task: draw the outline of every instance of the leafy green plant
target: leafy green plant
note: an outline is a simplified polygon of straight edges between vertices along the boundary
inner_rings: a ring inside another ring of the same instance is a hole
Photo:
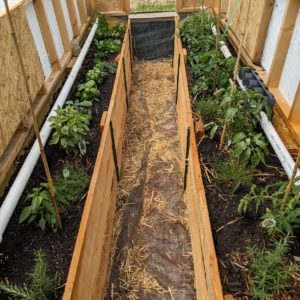
[[[57,223],[55,211],[51,197],[50,191],[47,183],[41,183],[39,188],[33,188],[32,192],[27,195],[25,202],[30,202],[30,205],[25,207],[22,211],[19,218],[19,223],[25,223],[23,222],[31,223],[38,220],[38,226],[44,231],[48,226],[55,232],[57,232]],[[60,209],[64,209],[69,203],[64,194],[64,185],[54,184],[55,193],[55,197],[58,205]]]
[[[51,117],[49,120],[51,123],[51,128],[55,129],[51,139],[50,144],[59,144],[61,148],[65,150],[67,154],[71,153],[78,153],[78,146],[83,145],[84,143],[84,136],[89,130],[88,124],[89,126],[90,114],[83,114],[77,110],[74,106],[67,105],[65,108],[58,107],[56,111],[56,116]]]
[[[77,87],[77,91],[76,95],[77,99],[81,102],[86,101],[99,101],[100,93],[100,92],[95,81],[93,80],[88,80],[87,82],[80,84]]]
[[[247,187],[251,186],[253,177],[252,174],[252,170],[247,167],[246,164],[240,161],[231,155],[226,161],[217,161],[213,164],[214,166],[214,170],[216,173],[216,178],[219,183],[227,185],[231,190],[232,196],[236,192],[241,185]]]
[[[93,81],[99,85],[103,83],[103,82],[109,75],[114,74],[115,74],[116,70],[116,66],[113,64],[106,62],[99,62],[92,68],[94,69],[89,70],[86,75],[86,80],[89,81]]]
[[[194,103],[194,107],[195,109],[201,116],[202,117],[212,118],[212,117],[216,118],[221,116],[222,112],[221,107],[220,109],[219,103],[218,101],[212,98],[207,99],[209,100],[201,100]]]
[[[97,48],[97,51],[103,55],[112,54],[114,54],[120,51],[121,47],[121,40],[117,39],[107,39],[105,40],[97,40],[96,39],[95,44]]]
[[[256,212],[264,203],[266,206],[266,210],[261,219],[262,220],[261,224],[264,229],[266,229],[269,235],[276,233],[293,234],[295,229],[300,227],[300,187],[296,184],[292,188],[288,200],[284,203],[283,198],[285,193],[287,182],[278,182],[274,184],[266,186],[263,190],[259,191],[255,185],[251,186],[250,192],[241,199],[238,208],[238,213],[246,213],[250,204],[255,202]],[[299,183],[299,178],[297,178],[296,183]]]
[[[171,1],[169,0],[164,3],[149,3],[146,1],[141,1],[141,3],[137,3],[137,5],[132,8],[131,12],[134,13],[153,12],[164,12],[175,11],[175,1]]]
[[[31,281],[29,286],[25,285],[21,287],[10,283],[1,281],[0,284],[0,294],[1,296],[1,291],[5,294],[9,295],[10,299],[33,300],[44,300],[53,299],[53,292],[58,283],[58,276],[56,273],[55,277],[49,277],[47,270],[46,256],[44,252],[40,249],[34,253],[34,258],[35,264],[33,268],[32,273],[29,273],[30,281]]]
[[[288,237],[275,242],[273,249],[260,249],[256,246],[248,248],[248,256],[250,261],[249,272],[251,277],[252,293],[254,299],[266,300],[277,294],[280,290],[286,286],[289,280],[294,273],[299,270],[299,266],[295,263],[289,262],[285,256],[289,249]]]
[[[110,25],[107,21],[106,17],[102,15],[101,14],[98,18],[98,24],[96,32],[96,38],[99,39],[115,38],[115,39],[119,38],[119,39],[123,36],[125,29],[125,28],[124,24],[120,23],[117,23]]]
[[[90,176],[85,172],[84,167],[69,163],[65,165],[63,170],[62,175],[56,178],[55,183],[64,187],[64,194],[67,200],[71,202],[77,201],[80,200],[86,191],[89,185],[90,181]]]
[[[265,137],[260,133],[255,133],[250,131],[248,134],[241,132],[233,136],[232,141],[233,148],[234,154],[236,158],[240,158],[241,162],[247,163],[250,162],[253,168],[257,167],[261,163],[265,163],[265,157],[268,153],[268,144]]]

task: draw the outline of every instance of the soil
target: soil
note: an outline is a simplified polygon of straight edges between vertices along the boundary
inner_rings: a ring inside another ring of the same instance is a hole
[[[186,207],[183,198],[182,167],[181,156],[176,119],[175,88],[171,59],[161,61],[137,61],[134,66],[133,78],[125,131],[126,133],[122,155],[122,175],[119,187],[117,210],[114,222],[112,264],[106,299],[195,299],[195,292],[193,278],[193,265]]]
[[[71,204],[68,208],[62,215],[63,232],[56,234],[50,230],[42,231],[34,224],[17,224],[21,211],[25,207],[24,200],[26,196],[33,188],[38,186],[40,182],[46,182],[43,165],[40,158],[37,164],[4,235],[2,243],[0,245],[0,280],[8,280],[9,282],[21,285],[28,282],[28,278],[27,274],[32,271],[33,263],[33,255],[34,251],[41,248],[46,253],[48,265],[49,275],[54,276],[57,272],[61,279],[61,286],[56,291],[55,299],[60,299],[63,293],[64,288],[73,251],[84,205],[85,199]],[[108,109],[115,77],[115,75],[111,75],[99,88],[101,93],[100,101],[95,103],[92,109],[92,118],[89,125],[90,130],[86,138],[87,146],[87,153],[83,156],[69,156],[56,145],[46,145],[45,150],[52,175],[56,175],[61,174],[64,165],[67,161],[81,164],[85,169],[88,175],[92,175],[95,162],[101,139],[99,126],[102,113]],[[96,50],[94,45],[92,44],[67,99],[75,99],[76,88],[78,84],[85,82],[85,75],[87,71],[93,67],[93,58]],[[11,180],[12,183],[26,156],[30,149],[29,147],[22,157],[20,157],[17,163],[19,166]],[[107,60],[114,62],[114,56],[109,56]],[[0,299],[8,299],[5,295],[0,295]],[[0,198],[0,203],[5,199],[5,195]],[[59,90],[54,97],[55,100],[59,92]]]

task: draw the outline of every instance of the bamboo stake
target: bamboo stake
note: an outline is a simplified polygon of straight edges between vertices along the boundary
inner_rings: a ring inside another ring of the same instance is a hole
[[[290,192],[294,183],[298,168],[300,161],[300,147],[299,150],[296,161],[294,167],[293,172],[287,187],[284,195],[283,202],[281,206],[281,209],[286,201],[287,202]]]
[[[220,50],[219,49],[220,35],[220,26],[221,10],[221,0],[219,0],[218,16],[217,21],[216,37],[216,51]]]
[[[233,77],[233,84],[231,81],[231,95],[232,97],[235,87],[235,83],[237,79],[238,74],[239,64],[241,57],[241,51],[245,40],[246,34],[246,28],[248,24],[249,18],[249,12],[251,4],[251,0],[249,0],[248,3],[245,22],[241,39],[239,46],[237,59],[236,62]],[[222,150],[224,142],[226,129],[227,129],[227,124],[225,123],[222,131],[221,138],[219,146],[219,150]]]
[[[43,144],[40,136],[38,123],[33,107],[33,103],[27,78],[24,65],[22,58],[21,53],[17,39],[17,38],[8,4],[8,0],[4,0],[4,2],[11,32],[12,37],[16,48],[17,52],[18,59],[21,67],[21,71],[22,75],[25,85],[27,96],[33,121],[34,130],[37,138],[44,167],[46,174],[48,182],[51,197],[55,210],[56,218],[59,229],[62,229],[62,225],[58,208],[57,203],[55,197],[55,191],[50,171],[47,159],[45,153]]]

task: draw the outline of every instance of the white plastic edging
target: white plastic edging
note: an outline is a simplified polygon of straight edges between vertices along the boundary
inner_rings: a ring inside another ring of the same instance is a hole
[[[35,141],[23,164],[6,197],[0,209],[0,244],[2,241],[3,235],[24,190],[40,155],[39,145],[37,141]],[[77,59],[60,93],[41,130],[40,133],[43,145],[45,145],[50,135],[52,129],[50,126],[49,118],[56,115],[56,109],[63,106],[66,100],[89,49],[94,37],[97,27],[97,21],[93,26]]]
[[[271,122],[268,118],[265,112],[260,112],[260,117],[258,119],[263,130],[268,140],[276,154],[282,165],[288,177],[291,178],[292,173],[295,166],[295,162],[286,148],[280,137]],[[232,56],[232,55],[226,44],[224,42],[220,42],[220,48],[226,59],[227,58]],[[243,90],[246,90],[245,86],[243,85],[242,80],[238,77],[237,82]],[[215,36],[216,34],[216,27],[212,25],[212,31]],[[300,170],[298,169],[296,177],[300,176]]]

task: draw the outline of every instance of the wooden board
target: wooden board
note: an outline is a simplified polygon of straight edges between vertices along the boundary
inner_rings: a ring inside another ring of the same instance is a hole
[[[273,10],[274,0],[251,0],[251,5],[250,10],[249,21],[246,30],[246,36],[245,40],[244,49],[248,54],[251,59],[253,63],[259,62],[261,57],[268,28],[271,16]],[[247,7],[250,0],[246,1],[242,1],[240,0],[236,11],[233,16],[231,22],[230,27],[237,38],[240,40],[246,19]],[[229,15],[230,17],[234,7],[237,0],[232,0],[230,4],[229,11]]]
[[[129,0],[95,0],[95,10],[99,12],[102,12],[106,14],[113,15],[125,15],[129,14],[130,10],[130,4]]]
[[[111,241],[118,185],[113,157],[112,146],[112,142],[110,132],[110,121],[112,122],[114,130],[114,138],[116,146],[118,164],[121,164],[122,145],[125,126],[125,122],[127,109],[122,60],[124,57],[128,89],[130,89],[131,77],[131,69],[129,44],[129,37],[130,21],[129,21],[122,48],[112,95],[103,132],[100,146],[81,222],[64,293],[63,300],[99,299],[103,299],[106,287],[108,267],[110,263]]]
[[[12,38],[7,16],[5,15],[0,18],[1,37],[0,42],[0,98],[1,102],[0,109],[0,157],[11,140],[20,123],[24,119],[29,107],[28,100],[26,96],[25,84],[21,75],[21,69],[17,57],[15,45]],[[33,99],[36,97],[44,81],[44,75],[37,51],[32,37],[23,6],[21,5],[12,10],[12,16],[20,49],[22,49],[22,57],[25,65],[25,69],[27,73],[30,90]]]
[[[176,79],[179,69],[178,94],[177,112],[178,114],[178,130],[182,153],[182,162],[184,165],[185,159],[186,143],[187,129],[190,128],[191,138],[190,142],[189,163],[187,182],[187,189],[185,193],[185,198],[188,208],[193,257],[195,277],[195,283],[197,295],[197,299],[209,299],[216,300],[223,299],[223,294],[213,240],[204,188],[201,175],[201,168],[199,160],[193,122],[191,104],[189,96],[188,84],[185,64],[183,62],[184,53],[178,33],[174,41],[174,74]],[[176,18],[176,31],[178,31],[178,18]],[[178,68],[178,61],[181,61],[180,67]],[[181,59],[177,59],[180,55]]]
[[[183,13],[196,11],[200,9],[200,2],[202,1],[194,0],[177,0],[176,3],[176,11],[180,13]],[[204,6],[209,6],[207,7],[213,8],[213,0],[205,0],[202,2]]]

